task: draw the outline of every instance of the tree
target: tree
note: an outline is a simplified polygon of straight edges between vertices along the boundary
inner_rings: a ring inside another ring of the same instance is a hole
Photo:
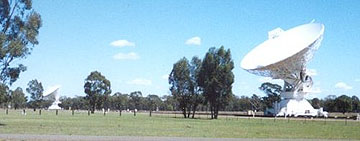
[[[6,104],[9,100],[9,87],[6,85],[2,83],[0,83],[0,105],[1,103],[0,107],[1,107],[3,103],[6,108],[7,106]]]
[[[1,0],[0,3],[0,42],[0,82],[6,85],[10,85],[18,79],[21,72],[23,72],[27,69],[24,65],[20,64],[15,65],[11,64],[16,60],[19,60],[24,58],[30,54],[34,46],[39,43],[37,39],[41,25],[41,16],[37,12],[32,9],[32,0],[14,0],[9,2],[8,0]]]
[[[324,98],[324,110],[330,112],[334,112],[338,111],[337,108],[336,104],[335,106],[335,102],[336,96],[334,95],[328,95],[328,96]]]
[[[11,93],[11,100],[12,106],[15,108],[13,109],[23,108],[25,107],[27,100],[27,98],[24,93],[22,89],[22,88],[19,87],[17,88],[13,91]]]
[[[190,79],[191,83],[190,87],[192,112],[193,110],[192,118],[194,118],[196,109],[198,105],[204,102],[204,98],[202,94],[203,94],[203,90],[198,84],[197,80],[199,79],[199,75],[201,68],[202,60],[195,56],[192,59],[189,67],[190,71]],[[188,116],[189,118],[189,113]]]
[[[135,111],[135,109],[139,110],[140,109],[140,105],[142,101],[142,93],[139,91],[134,91],[136,92],[131,92],[130,94],[130,98],[129,102],[130,102],[132,106],[130,107],[133,108]]]
[[[171,95],[164,95],[161,99],[163,100],[162,104],[159,109],[161,110],[172,111],[176,110],[177,108],[178,103],[177,102],[173,96]]]
[[[352,106],[351,104],[352,100],[349,96],[343,95],[340,96],[335,99],[335,104],[339,112],[342,112],[344,115],[347,111],[348,112],[352,111]]]
[[[266,95],[267,96],[263,97],[263,101],[266,107],[264,108],[273,108],[273,103],[278,102],[281,100],[280,93],[281,93],[281,89],[282,89],[280,85],[276,84],[268,83],[270,82],[266,82],[262,84],[262,85],[258,88],[263,91]]]
[[[190,111],[190,107],[191,103],[189,103],[192,94],[191,90],[192,82],[190,77],[190,73],[189,64],[188,60],[184,57],[178,61],[173,65],[173,68],[169,76],[169,84],[171,85],[170,89],[171,93],[178,102],[179,103],[179,107],[182,111],[185,119],[187,117],[186,112],[188,108]]]
[[[360,108],[360,101],[358,97],[354,95],[354,96],[351,97],[352,101],[352,111],[356,113],[359,112]]]
[[[210,104],[211,116],[212,119],[217,119],[219,109],[224,107],[228,103],[230,98],[232,94],[232,85],[234,81],[234,75],[232,71],[234,67],[233,59],[232,61],[231,57],[231,53],[229,49],[225,50],[223,46],[218,49],[214,47],[209,49],[204,58],[202,62],[201,68],[199,73],[198,84],[203,90],[203,94],[207,102]]]
[[[90,74],[85,80],[84,88],[84,92],[88,95],[86,95],[86,99],[88,100],[92,115],[94,112],[96,107],[98,107],[103,106],[101,107],[106,108],[108,107],[103,107],[104,101],[106,101],[106,99],[111,92],[111,86],[110,81],[105,78],[101,73],[97,71],[94,71],[90,73]]]
[[[313,98],[311,101],[311,105],[316,109],[319,109],[321,106],[321,100],[317,98]]]
[[[30,99],[31,97],[31,107],[35,109],[38,108],[44,108],[42,107],[43,97],[43,92],[44,90],[42,85],[41,82],[40,82],[35,79],[28,82],[28,88],[26,88],[26,91],[31,95]]]
[[[148,106],[150,111],[156,110],[156,108],[158,108],[161,104],[162,102],[160,98],[156,95],[151,94],[150,96],[149,94],[146,98],[147,100],[147,104]]]
[[[70,100],[72,100],[71,109],[75,109],[79,110],[80,109],[87,110],[89,105],[88,100],[87,101],[86,97],[80,96],[75,96],[75,97]]]
[[[112,97],[111,100],[111,104],[114,109],[122,110],[128,108],[129,104],[129,95],[127,94],[121,94],[120,92],[116,92]]]
[[[61,96],[59,99],[61,103],[58,105],[62,108],[67,110],[71,110],[69,109],[72,108],[73,100],[71,97]]]
[[[229,99],[229,101],[227,105],[224,110],[227,111],[240,111],[241,106],[240,108],[238,101],[239,103],[239,97],[233,94]]]
[[[69,109],[73,110],[77,110],[81,109],[83,110],[87,110],[88,108],[87,99],[86,101],[85,97],[81,96],[75,96],[74,98],[62,96],[61,98],[60,96],[60,99],[61,103],[59,105],[61,108],[71,110]]]

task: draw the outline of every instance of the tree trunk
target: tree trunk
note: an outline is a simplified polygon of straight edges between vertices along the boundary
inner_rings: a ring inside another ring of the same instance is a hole
[[[211,118],[212,120],[214,118],[214,114],[213,107],[210,103]]]
[[[91,109],[91,114],[94,114],[95,109],[95,105],[93,105]]]
[[[219,107],[217,106],[215,107],[213,108],[215,108],[214,111],[214,118],[217,119],[218,117],[218,111]]]
[[[191,111],[191,107],[188,107],[188,113],[187,118],[190,118]]]
[[[183,115],[185,119],[186,117],[186,108],[184,107],[182,109],[183,111]]]
[[[193,109],[192,119],[193,118],[195,118],[195,113],[197,106],[198,105],[194,104]]]

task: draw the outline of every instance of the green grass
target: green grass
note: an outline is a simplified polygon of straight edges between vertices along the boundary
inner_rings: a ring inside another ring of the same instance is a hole
[[[131,114],[123,114],[120,118],[119,113],[113,112],[104,116],[100,113],[88,116],[86,112],[76,112],[73,117],[70,111],[60,111],[58,116],[55,115],[55,111],[42,111],[42,115],[38,115],[38,111],[35,112],[28,110],[26,116],[21,114],[20,110],[17,111],[11,110],[7,116],[4,110],[0,110],[0,133],[23,134],[53,134],[76,135],[91,135],[114,136],[155,136],[188,137],[233,138],[310,138],[315,139],[319,138],[328,139],[360,139],[360,122],[349,120],[346,125],[344,121],[330,121],[300,120],[293,119],[289,121],[288,120],[260,119],[236,118],[221,118],[217,120],[210,120],[205,118],[199,119],[184,119],[177,115],[178,118],[174,118],[174,115],[155,115],[151,117],[144,113],[139,114],[135,117]]]

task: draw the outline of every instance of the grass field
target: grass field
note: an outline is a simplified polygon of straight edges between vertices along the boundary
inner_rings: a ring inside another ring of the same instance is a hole
[[[293,119],[289,120],[279,119],[275,120],[270,118],[261,119],[257,118],[226,118],[222,117],[217,120],[209,120],[204,117],[201,119],[183,119],[178,114],[176,119],[173,115],[154,115],[151,117],[146,113],[138,113],[136,117],[131,114],[127,114],[123,113],[121,118],[117,112],[112,112],[104,116],[100,113],[88,116],[86,112],[75,112],[74,116],[71,115],[71,111],[59,111],[59,115],[55,116],[55,111],[42,111],[42,115],[38,115],[38,111],[27,110],[27,115],[22,115],[20,110],[10,110],[7,116],[4,109],[0,110],[0,133],[8,134],[50,134],[79,135],[125,136],[154,136],[187,137],[232,138],[285,138],[338,139],[360,139],[360,122],[352,120],[345,122],[344,121],[316,120]]]

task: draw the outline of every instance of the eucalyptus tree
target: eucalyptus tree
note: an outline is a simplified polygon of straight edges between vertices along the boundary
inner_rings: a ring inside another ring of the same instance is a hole
[[[230,49],[227,50],[226,51],[222,45],[218,50],[214,47],[210,48],[206,54],[202,62],[201,68],[199,73],[198,84],[203,90],[203,94],[206,100],[210,104],[211,118],[216,120],[218,116],[218,111],[226,106],[230,99],[232,95],[232,85],[234,81],[234,75],[232,71],[234,67],[234,63],[231,58],[231,54]]]
[[[116,109],[120,111],[125,109],[129,108],[129,95],[127,94],[123,94],[119,92],[116,92],[111,98],[111,107],[114,109]]]
[[[191,105],[193,113],[192,114],[192,118],[194,118],[196,109],[197,109],[198,105],[204,103],[203,91],[202,87],[200,87],[197,81],[199,78],[200,71],[202,62],[197,56],[194,56],[191,61],[189,65],[190,73],[190,78],[191,84],[190,88],[191,96]],[[189,113],[188,116],[189,118]]]
[[[179,108],[182,110],[184,118],[188,117],[187,116],[187,109],[191,110],[190,109],[191,104],[190,102],[192,93],[191,90],[192,85],[191,81],[189,65],[189,61],[184,57],[183,58],[176,62],[173,66],[173,68],[169,76],[169,84],[171,85],[170,89],[171,93],[179,104]]]
[[[23,108],[25,107],[27,100],[27,98],[24,93],[22,89],[22,88],[19,87],[17,88],[13,91],[11,91],[11,96],[10,94],[11,99],[11,101],[10,99],[12,106],[15,108],[13,109]]]
[[[84,88],[84,92],[88,95],[86,95],[86,100],[87,98],[90,107],[91,113],[94,113],[96,107],[100,107],[107,108],[106,105],[102,105],[106,102],[107,98],[111,92],[111,85],[110,81],[105,78],[101,73],[97,71],[94,71],[90,73],[90,74],[85,80]]]
[[[148,109],[150,112],[156,110],[162,103],[162,102],[159,96],[152,94],[151,94],[147,96],[146,99],[147,103],[146,101]]]
[[[42,106],[43,100],[44,102],[43,95],[44,89],[41,82],[40,82],[36,79],[29,81],[28,84],[28,88],[27,86],[26,90],[30,95],[31,100],[30,101],[32,108],[34,108],[34,110],[37,108],[45,108]]]
[[[174,96],[170,95],[165,95],[161,97],[162,101],[163,101],[162,104],[159,109],[161,110],[168,111],[173,111],[177,109],[178,102],[175,100]]]
[[[135,109],[140,110],[142,107],[142,92],[140,91],[133,91],[135,92],[131,92],[129,96],[130,100],[129,98],[129,103],[131,104],[131,108],[135,110]]]
[[[342,95],[338,97],[335,100],[335,105],[337,108],[338,112],[342,112],[344,115],[347,111],[348,112],[352,111],[352,101],[351,97],[350,97],[346,95]]]
[[[32,7],[32,0],[1,0],[0,3],[0,61],[0,82],[9,86],[19,78],[20,73],[26,70],[26,66],[20,64],[17,60],[23,59],[27,57],[38,43],[37,37],[39,33],[39,30],[42,25],[41,18],[40,14],[35,11]],[[13,63],[16,62],[16,64]]]
[[[352,101],[352,111],[356,113],[359,112],[360,106],[360,101],[358,97],[354,95],[354,96],[351,97]]]
[[[273,108],[273,103],[275,102],[279,102],[281,99],[280,94],[282,90],[282,88],[281,86],[277,84],[273,84],[269,82],[265,82],[258,88],[263,91],[266,95],[267,96],[263,97],[263,101],[265,105],[265,108]]]
[[[8,102],[9,102],[9,97],[10,99],[9,95],[9,91],[10,91],[8,86],[2,83],[0,83],[0,107],[4,106],[5,107],[6,107]]]

